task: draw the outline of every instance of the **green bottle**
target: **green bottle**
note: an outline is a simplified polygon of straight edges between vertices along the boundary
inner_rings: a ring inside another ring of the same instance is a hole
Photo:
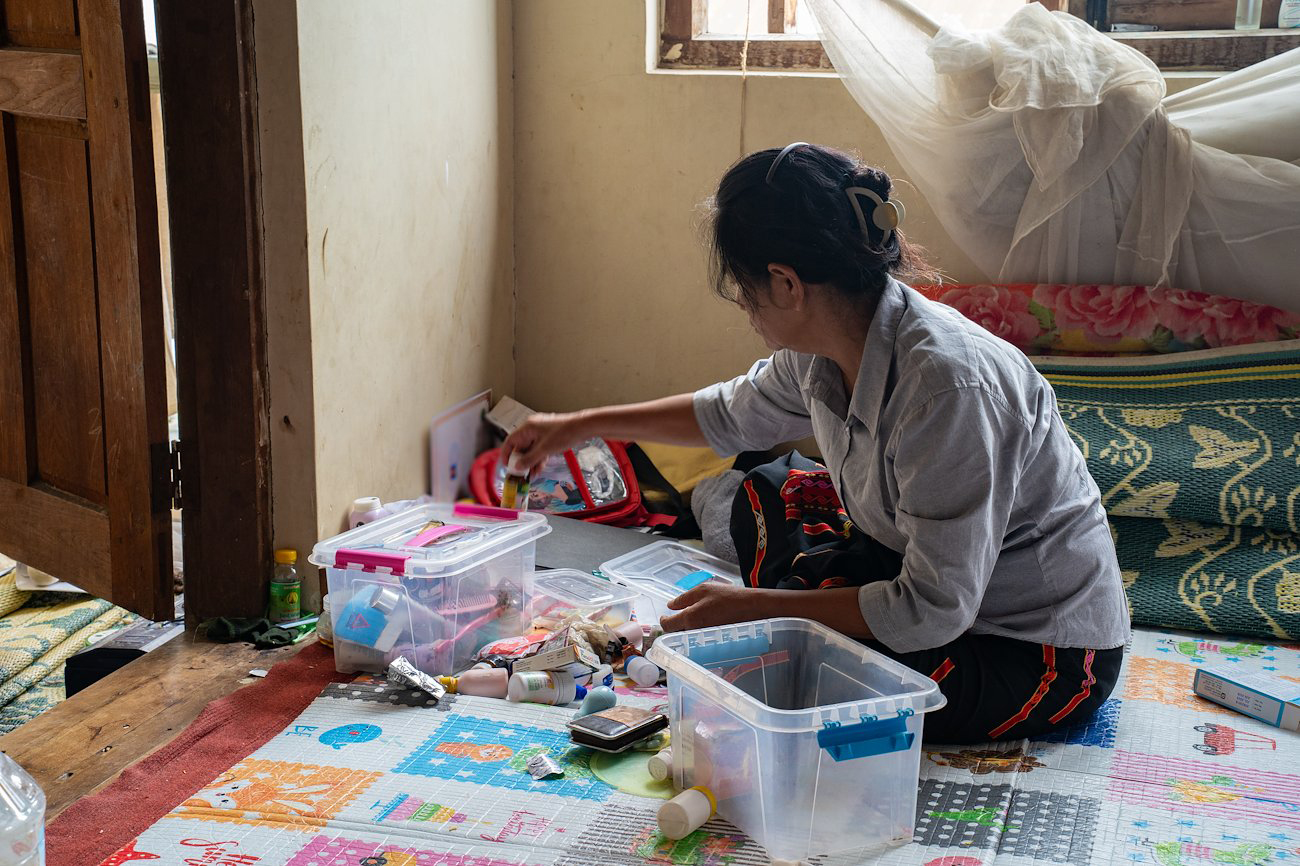
[[[295,567],[297,552],[293,549],[279,549],[274,552],[274,558],[276,565],[270,585],[270,600],[268,616],[271,622],[276,624],[294,621],[301,618],[301,578]]]

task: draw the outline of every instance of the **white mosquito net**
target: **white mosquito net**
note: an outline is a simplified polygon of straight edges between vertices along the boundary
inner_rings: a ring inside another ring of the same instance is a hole
[[[806,0],[820,24],[826,51],[854,98],[881,129],[896,158],[938,215],[943,227],[989,278],[1002,281],[1153,285],[1199,290],[1300,311],[1300,48],[1167,98],[1161,73],[1146,57],[1071,16],[1018,0],[995,0],[945,5],[966,10],[966,22],[938,22],[905,0]],[[969,29],[972,11],[982,16],[977,26],[1002,21],[989,29]]]

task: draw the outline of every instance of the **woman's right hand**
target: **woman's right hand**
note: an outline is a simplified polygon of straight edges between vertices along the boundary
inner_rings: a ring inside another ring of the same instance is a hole
[[[503,464],[508,463],[512,454],[518,453],[520,462],[526,471],[533,470],[553,454],[560,453],[590,437],[583,430],[583,412],[570,413],[537,413],[532,415],[508,436],[502,446],[500,459]]]

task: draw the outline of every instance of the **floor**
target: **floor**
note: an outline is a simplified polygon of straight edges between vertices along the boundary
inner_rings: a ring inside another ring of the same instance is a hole
[[[254,681],[248,671],[267,668],[292,656],[315,639],[275,650],[258,650],[247,644],[220,644],[197,640],[191,631],[136,660],[8,734],[0,736],[0,749],[24,767],[44,790],[47,798],[47,822],[58,816],[70,804],[107,786],[122,770],[166,744],[196,718],[208,703]]]

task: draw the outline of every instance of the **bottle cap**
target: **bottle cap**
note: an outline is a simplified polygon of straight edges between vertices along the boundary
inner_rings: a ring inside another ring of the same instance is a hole
[[[274,551],[274,563],[291,565],[295,564],[297,559],[297,551],[294,549],[278,549]]]
[[[447,693],[452,694],[457,694],[457,688],[458,678],[449,676],[438,676],[433,678],[446,689]]]
[[[715,809],[715,800],[709,789],[693,786],[662,805],[657,816],[659,829],[666,838],[676,841],[684,838],[708,821]]]
[[[358,513],[367,513],[382,508],[382,502],[377,496],[356,498],[352,505],[352,511]]]

